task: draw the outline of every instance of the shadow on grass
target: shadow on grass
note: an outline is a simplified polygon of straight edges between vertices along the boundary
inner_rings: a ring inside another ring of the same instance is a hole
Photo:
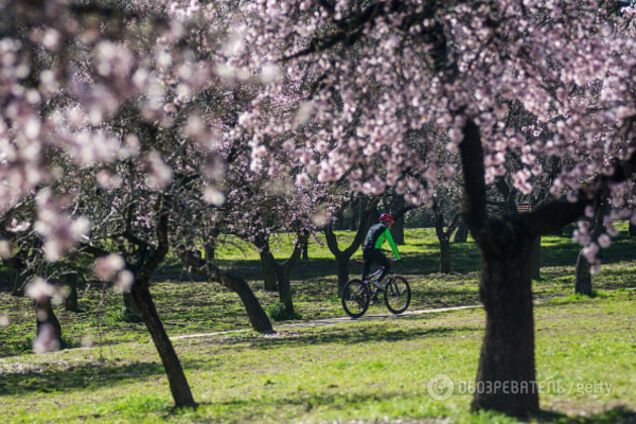
[[[636,423],[636,412],[625,406],[619,406],[600,413],[587,416],[570,416],[557,411],[543,411],[536,416],[539,422],[559,424],[619,424]]]
[[[392,342],[397,342],[421,339],[428,337],[441,337],[451,335],[458,335],[468,333],[479,332],[483,329],[478,326],[419,328],[408,329],[398,328],[385,329],[380,326],[360,327],[352,328],[348,325],[347,328],[331,327],[326,331],[296,333],[290,332],[283,332],[273,336],[228,337],[223,340],[224,345],[237,345],[238,350],[259,349],[273,349],[281,346],[290,347],[300,347],[310,345],[335,343],[349,345],[359,343]]]
[[[98,388],[127,381],[137,381],[141,378],[152,376],[165,376],[164,367],[159,363],[145,362],[120,365],[97,362],[93,362],[63,369],[48,369],[23,372],[19,371],[13,372],[0,372],[0,395],[15,395],[33,392],[46,393],[84,389]],[[187,361],[185,367],[190,370],[202,366],[196,361]]]
[[[411,401],[421,399],[421,395],[403,391],[384,392],[380,391],[372,394],[358,394],[326,393],[271,399],[254,398],[256,399],[238,398],[216,403],[204,402],[199,405],[200,412],[205,416],[205,409],[209,407],[217,407],[244,421],[259,420],[263,418],[262,413],[262,407],[270,408],[274,406],[280,410],[291,407],[301,408],[301,413],[308,413],[317,408],[339,410],[356,409],[365,404],[381,402],[393,399]],[[620,406],[597,414],[573,416],[554,411],[543,411],[531,418],[541,423],[562,424],[626,424],[636,422],[636,412],[626,407]],[[173,409],[163,418],[186,416],[192,410]],[[436,408],[432,408],[429,418],[446,421],[446,417],[439,416]],[[331,385],[331,389],[339,389],[338,385]],[[399,417],[409,419],[408,415]],[[474,418],[480,418],[478,413]]]
[[[417,254],[409,253],[403,255],[403,260],[398,263],[395,268],[397,273],[408,275],[424,275],[438,272],[439,262],[438,244],[433,242],[415,242],[408,245],[423,248],[423,252]],[[548,238],[541,252],[541,261],[543,267],[566,266],[575,266],[576,261],[580,246],[572,241],[569,236],[557,237],[553,236]],[[479,250],[473,242],[451,243],[451,259],[453,272],[464,274],[479,271],[481,255]],[[332,284],[336,270],[335,259],[311,259],[300,263],[292,271],[292,279],[296,280],[319,279],[328,279],[327,283]],[[601,253],[603,263],[611,263],[634,259],[636,239],[623,235],[616,238],[608,249],[604,249]],[[237,272],[248,280],[260,280],[262,276],[261,263],[257,260],[218,260],[219,265]],[[177,261],[172,261],[161,268],[161,279],[181,280],[189,280],[193,278],[182,269]],[[361,272],[361,266],[352,260],[349,267],[351,278],[358,276]]]

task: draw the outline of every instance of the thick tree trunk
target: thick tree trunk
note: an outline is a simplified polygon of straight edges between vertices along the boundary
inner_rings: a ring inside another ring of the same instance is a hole
[[[227,273],[223,273],[221,277],[223,284],[233,291],[238,294],[243,304],[249,319],[251,325],[254,330],[263,333],[273,333],[274,331],[270,320],[263,308],[246,281],[240,277]]]
[[[285,307],[286,315],[286,319],[294,319],[296,316],[292,299],[290,278],[288,266],[279,266],[278,267],[278,285],[279,297],[281,304]]]
[[[463,243],[467,242],[468,234],[468,228],[466,224],[462,220],[459,224],[456,232],[455,233],[453,241],[455,243]]]
[[[482,262],[483,268],[480,286],[480,296],[486,311],[486,329],[480,356],[477,378],[477,387],[471,405],[471,410],[494,410],[515,416],[525,416],[539,411],[539,396],[535,381],[534,332],[533,309],[531,286],[531,251],[533,240],[529,238],[511,243],[509,248],[496,254],[484,253]]]
[[[278,290],[277,281],[276,261],[269,249],[260,251],[260,256],[263,273],[264,287],[266,291],[274,292]]]
[[[36,300],[35,304],[36,322],[36,337],[40,343],[44,343],[44,351],[59,350],[62,346],[62,333],[61,326],[53,310],[51,299],[50,296],[42,299]]]
[[[451,272],[450,244],[449,238],[443,238],[439,240],[440,246],[440,261],[439,272],[442,273],[447,274]]]
[[[533,242],[531,248],[531,273],[532,279],[540,279],[541,255],[541,236],[538,236],[533,239]]]
[[[591,265],[583,254],[581,249],[578,255],[577,259],[575,277],[575,293],[582,294],[590,296],[593,294],[592,287]]]
[[[345,284],[349,281],[349,259],[350,259],[347,255],[341,254],[336,256],[337,269],[338,285],[338,292],[340,298],[342,295]]]
[[[196,406],[194,399],[179,359],[159,317],[146,283],[142,282],[136,282],[133,286],[131,293],[132,298],[144,321],[152,337],[153,341],[161,359],[169,381],[170,388],[176,407],[191,406]]]

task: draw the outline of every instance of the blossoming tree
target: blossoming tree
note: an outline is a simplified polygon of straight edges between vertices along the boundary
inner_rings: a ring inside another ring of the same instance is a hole
[[[348,178],[355,189],[374,195],[393,185],[412,202],[430,203],[436,186],[445,184],[454,174],[434,160],[440,138],[432,135],[421,138],[415,150],[406,135],[409,131],[433,127],[447,132],[448,139],[443,148],[460,155],[464,189],[463,217],[482,253],[483,263],[480,291],[487,318],[477,377],[478,383],[509,382],[524,389],[512,391],[501,389],[474,393],[472,409],[495,409],[518,416],[538,411],[539,397],[535,383],[534,332],[530,265],[531,247],[536,238],[577,220],[583,220],[574,236],[585,246],[585,255],[595,264],[599,245],[608,244],[605,237],[592,237],[585,221],[602,198],[616,197],[636,166],[633,123],[636,116],[633,87],[636,58],[628,13],[618,17],[613,6],[589,0],[575,3],[497,0],[483,2],[410,0],[404,1],[302,0],[285,2],[266,1],[247,5],[246,18],[250,20],[248,44],[253,50],[253,67],[279,62],[286,77],[297,82],[271,86],[264,91],[242,122],[253,131],[253,155],[260,156],[281,146],[275,140],[300,139],[296,149],[309,177],[325,182]],[[528,212],[502,218],[487,213],[486,188],[506,172],[506,157],[518,156],[523,166],[512,174],[515,188],[524,193],[530,192],[534,180],[548,172],[536,156],[558,158],[563,164],[549,187],[552,197]],[[512,105],[520,105],[535,120],[547,128],[548,134],[523,133],[505,121]],[[298,99],[296,116],[274,115],[262,106],[291,88]],[[624,202],[615,202],[607,221],[631,217],[634,211]]]

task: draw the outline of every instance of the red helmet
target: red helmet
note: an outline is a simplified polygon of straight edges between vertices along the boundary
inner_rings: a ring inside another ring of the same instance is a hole
[[[379,218],[380,221],[385,223],[392,224],[395,222],[395,221],[392,215],[388,213],[382,213]]]

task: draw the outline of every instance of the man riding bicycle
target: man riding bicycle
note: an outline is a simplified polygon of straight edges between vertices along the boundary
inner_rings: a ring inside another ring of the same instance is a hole
[[[391,269],[391,262],[384,254],[381,250],[383,244],[387,239],[392,250],[395,260],[401,259],[399,252],[391,234],[390,229],[395,222],[394,218],[389,213],[382,213],[379,218],[380,222],[370,227],[364,240],[363,245],[363,256],[364,260],[363,275],[363,282],[367,285],[370,268],[373,263],[378,263],[383,266],[383,270],[378,280],[381,281]]]

